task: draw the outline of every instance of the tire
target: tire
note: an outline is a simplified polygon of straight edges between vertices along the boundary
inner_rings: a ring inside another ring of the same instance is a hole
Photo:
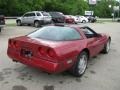
[[[104,50],[103,48],[102,53],[107,54],[109,53],[111,40],[109,38],[107,42],[104,46]]]
[[[84,21],[83,19],[82,23],[86,23],[85,19]]]
[[[83,51],[83,53],[82,51],[78,57],[77,56],[77,61],[74,65],[71,71],[71,72],[74,76],[78,77],[82,76],[85,72],[87,67],[88,56],[87,52]],[[83,64],[84,64],[84,65],[83,66]]]
[[[56,23],[52,20],[51,19],[51,24],[55,24]]]
[[[39,21],[35,21],[34,24],[34,26],[37,27],[35,28],[40,27],[40,22]]]
[[[78,24],[76,21],[75,24]]]
[[[31,26],[31,24],[26,24],[29,26]]]
[[[17,20],[17,26],[21,26],[22,24],[21,25],[21,20]]]
[[[0,31],[1,33],[1,29],[2,29],[0,26]]]

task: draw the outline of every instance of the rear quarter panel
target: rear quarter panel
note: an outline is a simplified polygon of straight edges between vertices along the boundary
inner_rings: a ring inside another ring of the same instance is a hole
[[[71,41],[63,42],[63,44],[55,48],[55,50],[57,54],[58,55],[60,60],[64,61],[65,60],[71,59],[75,59],[79,54],[86,46],[86,42],[83,40],[77,40],[75,41]]]

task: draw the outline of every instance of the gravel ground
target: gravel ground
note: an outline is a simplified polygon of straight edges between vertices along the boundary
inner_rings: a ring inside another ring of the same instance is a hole
[[[120,90],[120,57],[119,59],[120,53],[120,23],[98,23],[94,24],[84,24],[91,27],[97,31],[97,32],[101,32],[110,34],[112,38],[111,49],[109,53],[110,54],[103,55],[105,54],[101,54],[91,59],[89,62],[88,68],[85,74],[80,78],[73,77],[73,76],[66,72],[58,74],[48,74],[34,68],[29,67],[24,65],[20,63],[15,63],[8,57],[6,53],[7,49],[7,44],[8,38],[18,36],[24,35],[35,30],[36,28],[28,26],[20,26],[22,27],[16,26],[6,26],[0,35],[0,90]]]

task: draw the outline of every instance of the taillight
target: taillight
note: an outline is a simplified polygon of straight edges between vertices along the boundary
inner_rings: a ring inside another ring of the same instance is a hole
[[[39,53],[42,55],[46,55],[46,51],[45,48],[40,47],[39,49]]]
[[[56,57],[56,54],[53,49],[49,48],[45,47],[47,48],[43,47],[39,47],[38,51],[39,49],[39,54],[45,56],[52,57]]]
[[[15,48],[19,47],[18,46],[17,42],[13,40],[10,39],[9,42],[9,46]]]
[[[48,52],[48,56],[53,57],[57,56],[56,55],[56,54],[52,49],[48,49],[48,50],[47,54]]]
[[[18,44],[15,40],[13,43],[13,44],[15,48],[18,48]]]

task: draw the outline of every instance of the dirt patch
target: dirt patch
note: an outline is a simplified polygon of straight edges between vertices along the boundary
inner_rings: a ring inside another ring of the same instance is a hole
[[[17,78],[21,80],[32,80],[32,75],[31,75],[27,72],[22,73],[24,72],[20,73],[20,74]]]
[[[84,76],[84,78],[88,78],[88,76]]]
[[[10,68],[5,68],[1,71],[3,71],[4,75],[8,75],[12,73],[12,69]]]
[[[10,82],[6,81],[2,84],[8,84]]]
[[[12,90],[27,90],[27,88],[21,85],[17,85],[13,86]]]
[[[4,81],[3,73],[1,71],[0,74],[0,81]]]
[[[44,86],[44,90],[54,90],[54,86],[50,85],[52,86]]]
[[[89,72],[92,74],[96,74],[96,72],[92,70]]]
[[[63,81],[59,81],[60,84],[63,84],[65,82]]]
[[[78,82],[81,82],[81,79],[79,78],[74,79]]]

